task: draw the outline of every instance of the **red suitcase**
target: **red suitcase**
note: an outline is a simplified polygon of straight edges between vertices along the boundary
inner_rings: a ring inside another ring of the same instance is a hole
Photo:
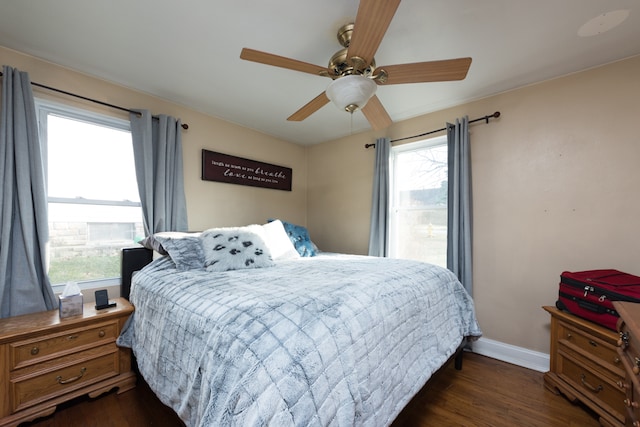
[[[616,330],[616,323],[619,317],[613,306],[611,301],[627,301],[640,303],[640,277],[612,269],[575,272],[562,272],[559,287],[559,296],[556,307],[601,325],[609,329]]]

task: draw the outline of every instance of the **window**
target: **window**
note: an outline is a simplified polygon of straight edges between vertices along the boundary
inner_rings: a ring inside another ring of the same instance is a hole
[[[390,186],[391,190],[389,238],[389,256],[396,258],[403,258],[419,260],[446,267],[447,237],[447,149],[446,136],[393,147],[390,154]]]
[[[38,101],[36,107],[38,112],[40,137],[43,148],[48,195],[49,244],[48,251],[48,273],[53,285],[66,283],[70,281],[81,282],[107,280],[104,284],[117,283],[120,275],[120,249],[133,243],[143,237],[142,213],[135,174],[130,127],[130,122],[74,108]]]
[[[133,241],[136,237],[136,223],[98,223],[92,222],[87,224],[88,238],[89,241],[113,241],[117,242],[126,241]]]

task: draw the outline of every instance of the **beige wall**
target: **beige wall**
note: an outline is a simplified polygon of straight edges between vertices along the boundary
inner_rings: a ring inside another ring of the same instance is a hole
[[[495,96],[393,125],[385,133],[392,139],[440,128],[447,122],[464,115],[474,118],[500,111],[502,116],[488,124],[471,124],[474,213],[474,295],[478,316],[486,338],[542,352],[549,352],[549,318],[540,307],[556,303],[559,274],[564,270],[614,268],[640,275],[640,227],[637,222],[640,217],[640,143],[637,123],[640,119],[640,56],[627,60]],[[371,132],[311,147],[309,153],[308,224],[312,238],[322,249],[365,254],[367,250],[374,150],[362,146],[385,134]]]
[[[181,118],[190,128],[182,133],[185,177],[185,188],[190,230],[200,230],[216,226],[231,226],[265,222],[268,217],[280,217],[302,224],[306,224],[306,210],[307,196],[306,149],[192,110],[121,86],[111,84],[5,48],[0,47],[0,64],[14,67],[28,72],[32,81],[75,93],[109,103],[130,108],[145,108],[156,114],[166,114]],[[201,149],[206,149],[293,168],[293,183],[291,192],[242,186],[201,180]],[[72,98],[34,87],[34,96],[92,109],[101,113],[128,119],[127,113]]]

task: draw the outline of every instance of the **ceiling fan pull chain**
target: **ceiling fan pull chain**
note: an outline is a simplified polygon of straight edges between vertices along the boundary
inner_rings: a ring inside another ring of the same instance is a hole
[[[351,111],[350,114],[350,134],[352,137],[353,133],[353,111]]]

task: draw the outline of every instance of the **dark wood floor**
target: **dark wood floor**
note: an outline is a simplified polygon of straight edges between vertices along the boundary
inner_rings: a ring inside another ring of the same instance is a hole
[[[505,426],[553,427],[578,426],[583,427],[600,426],[597,417],[587,408],[571,403],[561,395],[556,395],[545,388],[543,384],[543,373],[527,369],[476,354],[465,353],[462,371],[456,371],[451,364],[434,376],[423,390],[417,394],[395,421],[392,427],[474,426],[500,427]]]
[[[427,386],[410,403],[391,427],[490,426],[494,427],[507,426],[557,427],[574,426],[587,427],[600,425],[594,415],[581,406],[572,404],[563,397],[554,394],[544,388],[542,373],[530,370],[471,353],[465,353],[463,371],[456,371],[451,364],[433,377]],[[80,398],[59,408],[54,415],[20,426],[39,427],[141,427],[145,426],[176,427],[183,425],[173,412],[161,404],[145,384],[141,381],[135,389],[119,395],[113,392],[94,399]]]

